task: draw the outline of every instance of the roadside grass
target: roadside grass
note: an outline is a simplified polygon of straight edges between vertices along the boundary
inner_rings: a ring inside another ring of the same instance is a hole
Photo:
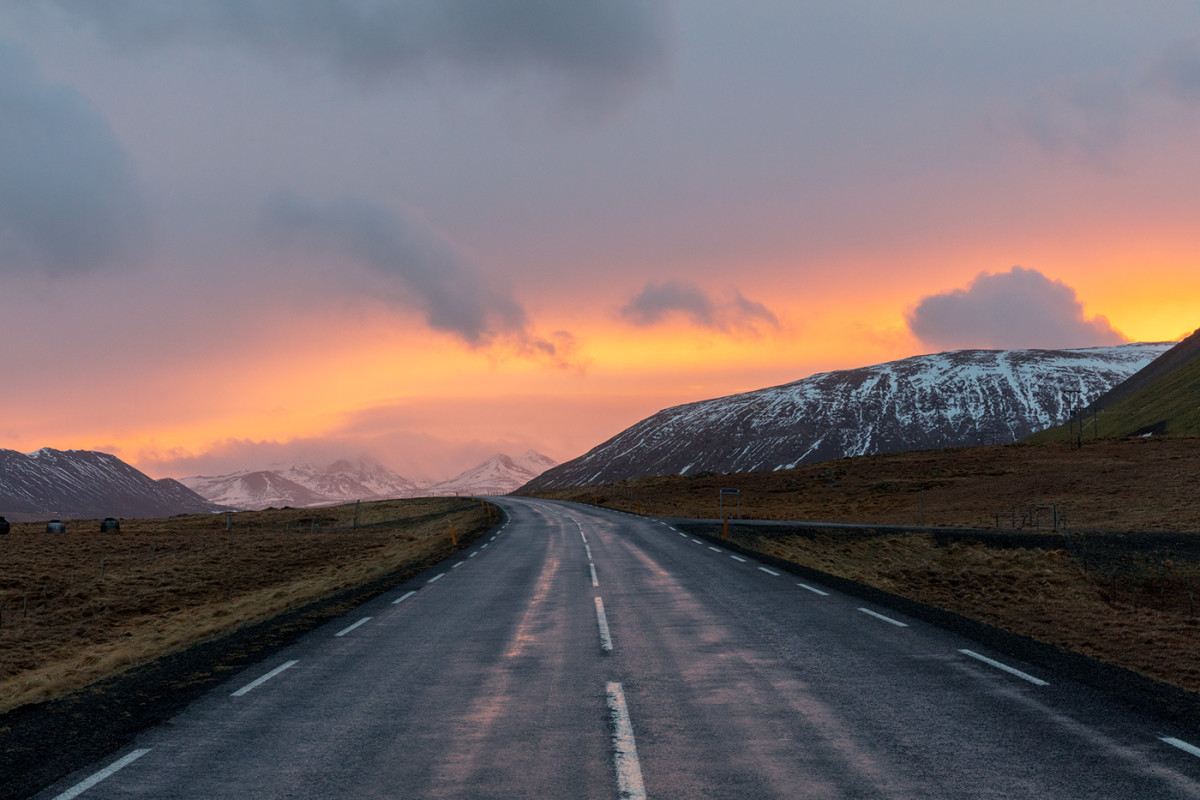
[[[491,525],[487,508],[477,501],[452,498],[426,498],[361,504],[358,528],[354,528],[355,505],[316,509],[288,509],[213,515],[189,515],[157,520],[122,520],[120,533],[99,533],[99,520],[69,521],[66,534],[46,534],[45,523],[15,523],[9,535],[0,537],[0,713],[75,690],[140,663],[397,571],[416,571],[454,551],[449,529],[453,525],[460,543]]]
[[[1144,674],[1191,691],[1200,692],[1200,621],[1181,586],[1200,587],[1200,565],[1177,565],[1171,594],[1149,572],[1127,577],[1114,598],[1111,581],[1102,573],[1086,573],[1065,550],[996,549],[982,544],[953,543],[940,546],[929,533],[842,541],[824,537],[738,537],[737,542],[745,547],[874,587]]]
[[[837,575],[1200,692],[1200,563],[1195,546],[1182,553],[1141,553],[1138,531],[1200,531],[1200,438],[1158,438],[1089,442],[1079,449],[1060,443],[915,452],[845,459],[766,473],[660,477],[540,493],[547,496],[662,517],[715,519],[734,516],[738,497],[719,494],[722,488],[739,488],[742,516],[747,519],[807,521],[877,526],[1021,529],[1054,537],[1064,548],[1020,549],[959,542],[939,543],[931,533],[860,536],[737,536],[735,540],[744,547]],[[1122,532],[1130,551],[1114,557],[1077,559],[1066,549],[1071,538],[1051,529],[1055,511],[1064,530]]]

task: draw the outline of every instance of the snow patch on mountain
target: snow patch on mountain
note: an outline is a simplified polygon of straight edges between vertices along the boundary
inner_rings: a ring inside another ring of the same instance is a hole
[[[502,454],[493,456],[481,464],[449,480],[427,487],[424,493],[432,496],[467,495],[489,495],[506,494],[519,488],[556,465],[555,461],[537,452],[531,450],[515,458]]]
[[[42,449],[26,455],[12,450],[0,450],[0,513],[17,518],[57,517],[62,518],[129,517],[162,517],[185,513],[211,513],[221,509],[173,479],[155,480],[113,455],[96,451]]]
[[[219,476],[196,476],[180,479],[192,490],[216,503],[246,510],[274,507],[305,507],[421,496],[437,496],[503,494],[518,488],[557,463],[533,450],[515,458],[499,454],[448,481],[432,484],[407,479],[371,459],[340,460],[323,469],[308,465],[276,465],[264,470],[246,470]]]
[[[793,383],[670,408],[649,417],[578,458],[549,470],[523,488],[529,491],[610,482],[649,475],[778,470],[812,462],[877,453],[1017,442],[1037,430],[1061,423],[1173,346],[1169,341],[1072,350],[960,351],[915,357],[857,369],[817,374]]]

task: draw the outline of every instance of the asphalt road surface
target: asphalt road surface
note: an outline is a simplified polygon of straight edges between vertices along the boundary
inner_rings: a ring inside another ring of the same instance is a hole
[[[1155,719],[1128,712],[1084,687],[989,652],[968,640],[756,563],[655,521],[583,506],[498,497],[510,520],[463,553],[307,637],[205,697],[166,725],[144,732],[135,745],[45,790],[38,798],[620,798],[1200,798],[1200,750]]]

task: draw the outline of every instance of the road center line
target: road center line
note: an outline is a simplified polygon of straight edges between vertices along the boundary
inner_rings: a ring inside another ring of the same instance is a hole
[[[687,538],[687,535],[682,532],[678,531],[676,531],[678,535],[679,535],[684,538]]]
[[[899,627],[908,627],[907,624],[883,615],[865,608],[859,608],[858,610],[871,616]]]
[[[585,550],[589,561],[592,561],[592,554],[590,550],[590,546],[586,545],[585,546]]]
[[[298,663],[298,660],[290,660],[266,674],[237,690],[230,695],[239,698]]]
[[[822,596],[829,596],[829,593],[815,588],[811,586],[801,583],[796,583],[797,586],[815,594]]]
[[[778,577],[781,574],[765,567],[760,566],[758,569],[770,575]]]
[[[701,540],[693,538],[692,541],[699,544],[703,544],[703,542]]]
[[[709,546],[709,550],[716,552],[722,552],[720,548]]]
[[[489,543],[485,543],[480,546],[480,548],[481,550],[487,548],[489,545]]]
[[[1196,757],[1200,757],[1200,749],[1186,742],[1173,737],[1160,737],[1162,741],[1184,751]]]
[[[634,800],[643,800],[647,797],[640,768],[632,726],[622,687],[619,682],[608,682],[607,687],[607,702],[610,710],[613,729],[612,734],[612,743],[615,768],[619,792],[619,797]]]
[[[610,634],[602,598],[598,597],[594,599],[602,650],[607,653],[611,653],[613,648]]]
[[[341,637],[349,633],[372,619],[373,618],[369,616],[361,619],[335,634],[335,637]]]
[[[472,551],[468,556],[468,558],[474,558],[478,553],[478,551]]]
[[[53,800],[71,800],[140,758],[150,752],[150,748],[146,748],[133,751],[107,767],[101,770],[64,792],[56,796]]]
[[[734,555],[731,555],[730,558],[731,558],[742,563],[747,563],[747,560],[738,556]]]
[[[959,652],[1008,673],[1039,686],[1044,686],[1049,684],[1042,680],[995,660],[989,658],[967,649],[961,649]]]
[[[447,573],[441,573],[428,580],[426,584],[430,584],[442,578]]]
[[[462,566],[465,562],[463,560],[452,565],[451,569],[457,569],[457,568]]]
[[[587,540],[586,536],[582,530],[581,528],[580,531],[580,535],[582,540],[585,545],[587,544]]]
[[[393,601],[393,604],[398,604],[402,602],[415,594],[417,592],[413,589],[397,599]]]
[[[594,565],[595,564],[589,564],[591,574],[592,582],[593,587],[599,587],[598,579]]]

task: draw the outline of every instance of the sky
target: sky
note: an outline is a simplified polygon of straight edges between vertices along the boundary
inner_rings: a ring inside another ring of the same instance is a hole
[[[1033,2],[714,0],[408,0],[240,0],[0,0],[0,446],[27,452],[43,447],[110,451],[156,478],[369,456],[412,478],[445,479],[497,452],[539,451],[559,461],[573,458],[661,408],[930,352],[970,348],[1068,348],[1178,339],[1200,326],[1200,11],[1195,2]]]

